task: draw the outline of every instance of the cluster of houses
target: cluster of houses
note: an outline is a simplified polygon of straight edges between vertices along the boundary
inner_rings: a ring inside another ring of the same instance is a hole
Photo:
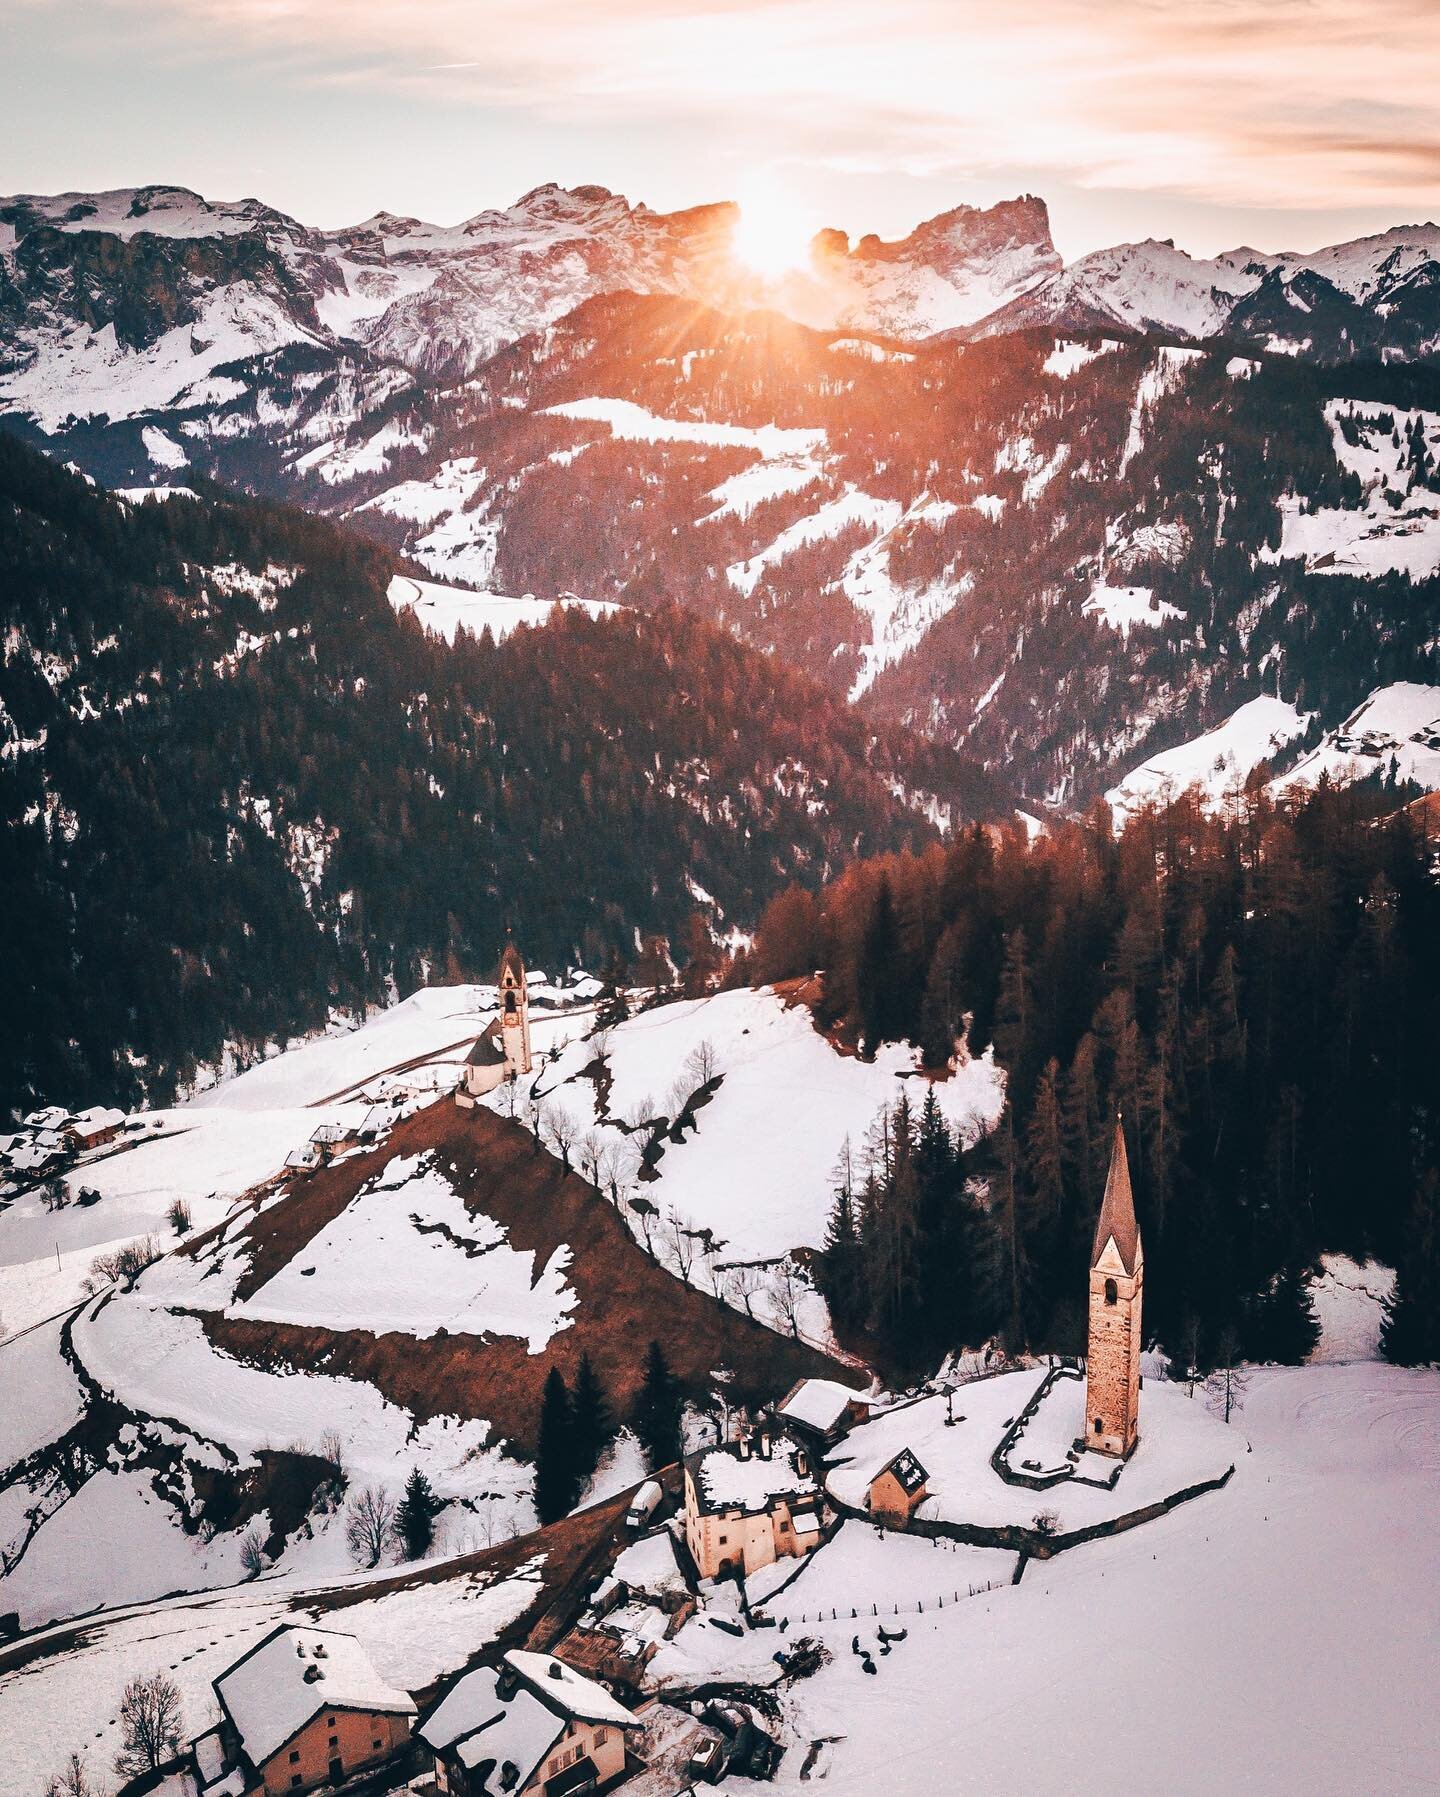
[[[111,1144],[126,1127],[126,1114],[119,1109],[97,1106],[74,1114],[60,1107],[51,1106],[29,1113],[16,1129],[0,1134],[0,1176],[6,1184],[17,1187],[33,1184],[64,1171],[83,1155]]]
[[[641,1721],[602,1685],[550,1654],[515,1650],[464,1673],[421,1715],[409,1693],[386,1682],[354,1635],[332,1630],[289,1624],[278,1626],[211,1683],[219,1719],[167,1771],[167,1788],[204,1797],[280,1797],[365,1784],[368,1779],[428,1775],[425,1783],[445,1797],[563,1797],[613,1787],[639,1766],[627,1744]]]
[[[410,1778],[412,1788],[445,1797],[569,1797],[617,1788],[642,1768],[635,1749],[643,1721],[625,1699],[639,1694],[647,1660],[691,1617],[708,1581],[747,1578],[785,1559],[804,1559],[826,1541],[837,1520],[820,1473],[825,1459],[848,1433],[872,1419],[869,1396],[832,1380],[809,1378],[728,1439],[686,1455],[681,1468],[682,1513],[674,1525],[642,1534],[625,1549],[555,1653],[513,1650],[464,1672],[421,1714],[411,1695],[384,1680],[354,1636],[326,1629],[282,1624],[212,1682],[219,1719],[169,1772],[182,1797],[285,1797],[325,1789],[381,1789],[378,1779]],[[1138,1443],[1138,1346],[1144,1263],[1119,1125],[1091,1258],[1085,1447],[1124,1460]],[[911,1526],[928,1494],[928,1476],[916,1453],[905,1446],[870,1477],[863,1504],[877,1525],[899,1529]],[[511,949],[501,969],[517,999],[508,1028],[524,1032],[524,969]],[[662,1488],[653,1480],[638,1491],[628,1520],[643,1531],[655,1515]]]

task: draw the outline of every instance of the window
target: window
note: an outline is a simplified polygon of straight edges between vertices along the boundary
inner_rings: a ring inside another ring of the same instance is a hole
[[[780,1520],[779,1525],[779,1532],[789,1532],[790,1524],[787,1520]]]
[[[608,1729],[602,1726],[596,1729],[594,1737],[594,1745],[598,1747],[604,1745],[608,1739],[609,1735]]]
[[[1101,1418],[1096,1418],[1093,1425],[1094,1433],[1098,1435],[1103,1432],[1103,1424]]]
[[[292,1750],[289,1755],[289,1764],[298,1764],[300,1760],[300,1754],[299,1750]]]
[[[1107,1305],[1113,1305],[1117,1304],[1118,1292],[1116,1283],[1113,1278],[1106,1278],[1104,1290],[1104,1300]]]
[[[336,1726],[336,1719],[334,1715],[332,1715],[327,1718],[327,1727],[333,1730]]]
[[[303,1784],[303,1775],[299,1773],[295,1773],[291,1778],[290,1782],[292,1788],[297,1787]]]
[[[334,1748],[338,1746],[338,1734],[330,1734],[328,1742],[329,1747]]]
[[[372,1740],[372,1751],[381,1751],[383,1744],[381,1740],[377,1738]]]

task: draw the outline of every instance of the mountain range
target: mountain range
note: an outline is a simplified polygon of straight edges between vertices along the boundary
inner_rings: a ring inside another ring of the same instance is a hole
[[[1301,257],[1242,249],[1205,261],[1152,241],[1061,262],[1041,199],[948,211],[895,243],[821,232],[803,269],[764,283],[732,255],[735,206],[660,214],[596,187],[545,187],[451,229],[381,214],[352,229],[317,232],[254,200],[222,205],[167,186],[0,203],[0,420],[17,435],[122,493],[220,483],[341,519],[401,558],[414,574],[472,589],[688,610],[772,654],[882,725],[923,733],[974,760],[1033,808],[1082,805],[1186,743],[1246,737],[1258,698],[1279,706],[1246,766],[1299,760],[1385,688],[1435,685],[1440,545],[1440,228],[1416,225]],[[1433,719],[1365,747],[1376,767],[1417,768]],[[1426,705],[1409,699],[1373,713],[1416,718]]]

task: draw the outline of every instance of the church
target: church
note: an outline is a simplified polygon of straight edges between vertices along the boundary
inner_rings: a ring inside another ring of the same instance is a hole
[[[1087,1375],[1087,1447],[1103,1454],[1127,1459],[1138,1443],[1138,1420],[1144,1256],[1135,1212],[1122,1121],[1117,1117],[1112,1154],[1094,1240],[1090,1273]]]
[[[498,1013],[477,1039],[466,1061],[455,1102],[462,1108],[473,1108],[478,1100],[507,1080],[514,1080],[532,1071],[528,988],[523,959],[512,941],[507,943],[501,957],[496,978]]]

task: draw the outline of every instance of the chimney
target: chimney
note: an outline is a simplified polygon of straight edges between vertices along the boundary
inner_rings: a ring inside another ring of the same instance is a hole
[[[765,1460],[769,1460],[771,1456],[771,1438],[768,1428],[762,1428],[759,1433],[759,1445],[760,1457]]]
[[[305,1667],[303,1675],[304,1682],[311,1684],[319,1681],[322,1677],[322,1669],[317,1665],[313,1663]]]
[[[742,1460],[748,1460],[751,1455],[751,1444],[748,1432],[742,1429],[737,1440],[738,1457]]]
[[[553,1660],[547,1670],[548,1677],[554,1680],[562,1680],[564,1675],[564,1669],[560,1662]]]
[[[797,1448],[794,1455],[794,1464],[797,1474],[803,1477],[808,1476],[809,1472],[808,1456],[804,1448]]]

